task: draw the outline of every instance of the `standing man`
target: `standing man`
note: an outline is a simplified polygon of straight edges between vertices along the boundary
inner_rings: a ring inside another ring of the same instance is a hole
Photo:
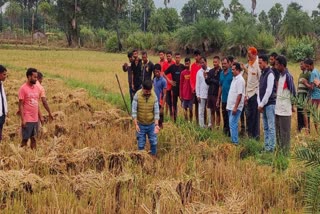
[[[313,60],[309,59],[305,61],[306,66],[308,71],[311,71],[310,81],[311,85],[310,89],[311,95],[311,100],[312,104],[317,108],[315,109],[319,109],[320,105],[320,73],[316,68],[315,70]],[[315,124],[315,128],[317,133],[319,134],[318,130],[318,126],[316,122]]]
[[[199,110],[199,105],[198,100],[197,98],[195,88],[196,90],[196,81],[197,73],[201,68],[201,61],[200,63],[201,58],[201,54],[199,50],[195,50],[194,53],[194,57],[195,61],[191,66],[191,70],[190,79],[191,87],[193,92],[194,100],[195,110],[195,114],[197,125],[199,122],[198,114]]]
[[[154,73],[155,77],[153,81],[154,89],[156,95],[158,100],[160,112],[159,126],[162,130],[163,126],[164,114],[164,109],[166,97],[166,94],[167,82],[163,76],[161,76],[161,65],[159,64],[155,64],[154,69],[155,67]]]
[[[280,75],[279,71],[275,68],[275,63],[276,57],[279,55],[275,52],[274,52],[270,54],[269,58],[269,62],[272,70],[273,70],[275,77],[276,83],[276,87],[278,84],[278,80],[279,82]]]
[[[214,56],[213,61],[213,69],[212,69],[207,73],[205,73],[205,81],[208,86],[209,86],[208,91],[208,108],[210,109],[212,129],[214,129],[216,125],[219,130],[220,124],[220,108],[218,108],[216,104],[218,99],[219,87],[220,77],[220,73],[223,72],[220,66],[220,57],[218,56]]]
[[[246,96],[245,100],[247,112],[246,110],[246,116],[247,126],[248,136],[257,140],[259,140],[260,136],[260,115],[258,110],[257,93],[259,89],[259,80],[261,75],[261,71],[259,67],[257,53],[258,55],[257,49],[251,46],[248,50],[248,61],[249,59],[248,68],[248,76],[246,90]]]
[[[223,132],[228,136],[230,136],[229,120],[228,116],[228,112],[226,108],[227,106],[228,95],[233,77],[232,70],[229,65],[229,61],[227,58],[223,58],[222,61],[222,66],[223,72],[220,73],[219,82],[219,87],[217,103],[216,104],[219,109],[220,107],[220,103],[221,101],[223,119],[224,123]]]
[[[52,115],[48,104],[46,98],[46,93],[44,87],[42,85],[43,78],[43,74],[42,73],[38,71],[37,79],[38,81],[37,80],[36,85],[40,90],[41,94],[40,95],[42,103],[44,107],[48,113],[49,119],[52,120],[53,120],[53,116]]]
[[[205,120],[205,110],[207,107],[208,90],[209,86],[207,85],[205,81],[205,77],[211,68],[207,67],[207,59],[204,57],[202,57],[200,62],[202,67],[198,72],[196,78],[196,94],[199,105],[199,113],[198,111],[199,117],[199,124],[201,128],[205,128],[206,127]],[[212,126],[211,121],[211,116],[209,113],[209,122],[208,127],[210,127]]]
[[[299,76],[298,82],[297,97],[300,102],[304,103],[308,103],[309,101],[308,97],[309,95],[309,90],[312,87],[309,81],[311,74],[311,72],[306,69],[306,65],[303,59],[300,62],[300,66],[301,72]],[[298,106],[297,109],[297,113],[298,129],[299,133],[304,127],[307,131],[307,133],[310,133],[310,118],[308,114],[307,110],[305,110],[303,106]],[[310,64],[310,60],[306,58],[305,62]]]
[[[262,112],[263,120],[264,134],[265,152],[273,152],[275,148],[276,143],[275,124],[275,111],[276,95],[276,91],[275,76],[272,70],[268,65],[268,55],[259,55],[259,66],[261,70],[261,74],[259,86],[258,97],[258,109],[261,114]]]
[[[291,101],[291,96],[295,96],[296,94],[293,78],[286,67],[288,62],[284,56],[279,56],[276,58],[275,65],[276,69],[280,72],[280,76],[277,89],[277,94],[275,110],[276,118],[276,136],[278,145],[281,151],[286,155],[288,155],[290,150],[291,128],[291,116],[294,111],[293,103]]]
[[[164,76],[168,82],[172,85],[171,94],[171,100],[172,108],[170,112],[170,114],[174,122],[176,122],[177,116],[177,109],[178,111],[177,104],[179,96],[180,84],[180,77],[181,73],[185,68],[185,66],[179,62],[181,62],[181,57],[180,53],[175,53],[175,64],[171,65],[165,72],[165,74]],[[167,74],[171,74],[172,80],[171,80],[165,75],[169,75]]]
[[[164,71],[163,68],[166,61],[165,56],[165,52],[162,50],[161,50],[158,52],[159,56],[159,63],[161,67],[161,74],[162,76]]]
[[[167,81],[166,103],[165,114],[168,115],[168,109],[171,117],[172,103],[172,99],[171,92],[172,86],[168,80]],[[168,59],[164,62],[161,74],[163,76],[165,71],[166,71],[170,66],[175,64],[175,62],[172,58],[172,51],[167,51],[166,55],[166,59]],[[167,74],[169,75],[166,75],[169,80],[172,80],[172,78],[171,74]]]
[[[156,95],[152,90],[152,80],[147,80],[142,84],[142,89],[138,91],[135,95],[133,99],[132,108],[132,115],[134,122],[138,140],[138,150],[144,150],[146,142],[146,136],[148,136],[151,148],[151,155],[156,156],[157,150],[157,135],[160,129],[158,121],[159,121],[159,106]]]
[[[192,108],[193,106],[193,97],[192,90],[190,82],[190,58],[185,58],[185,70],[183,71],[182,72],[180,76],[180,98],[182,102],[182,106],[184,110],[184,117],[187,122],[188,120],[188,108],[189,110],[189,121],[192,122],[193,116]]]
[[[134,61],[133,53],[131,52],[129,52],[127,56],[128,56],[129,64],[128,63],[124,63],[122,67],[123,71],[128,73],[128,77],[129,91],[130,98],[131,104],[132,102],[133,97],[132,80],[132,72],[131,65]]]
[[[26,73],[27,78],[27,82],[22,85],[19,90],[19,110],[21,118],[22,135],[22,139],[21,146],[22,147],[26,146],[29,139],[32,141],[30,145],[31,149],[36,149],[36,140],[35,138],[37,134],[38,130],[38,123],[43,121],[39,106],[39,102],[41,91],[36,85],[37,79],[37,70],[34,68],[29,68]]]
[[[148,58],[147,52],[143,51],[142,54],[142,82],[146,81],[147,80],[151,80],[153,79],[152,74],[153,76],[154,66],[154,65]]]
[[[7,76],[7,69],[2,65],[0,65],[0,93],[1,97],[0,114],[0,143],[2,140],[2,132],[6,117],[6,116],[8,113],[8,108],[6,94],[4,88],[3,83],[5,80]]]
[[[133,51],[133,56],[134,60],[131,64],[132,76],[132,91],[133,97],[137,91],[141,89],[142,81],[142,61],[138,56],[138,51],[136,50]]]
[[[229,120],[229,124],[231,136],[231,140],[233,144],[237,145],[239,144],[238,133],[238,124],[244,104],[245,88],[245,81],[240,73],[241,73],[241,65],[238,63],[234,63],[232,67],[233,80],[232,80],[230,88],[228,95],[227,103],[227,107]]]

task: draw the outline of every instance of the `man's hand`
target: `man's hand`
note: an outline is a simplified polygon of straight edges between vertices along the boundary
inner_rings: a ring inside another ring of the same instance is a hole
[[[296,107],[292,106],[292,112],[296,112],[295,108]]]
[[[312,82],[318,87],[320,86],[320,80],[318,79],[316,79]]]
[[[248,105],[248,98],[249,97],[245,96],[244,103],[246,105]]]
[[[155,125],[154,133],[157,134],[159,133],[160,129],[159,125]]]
[[[25,120],[22,120],[21,123],[21,127],[24,128],[26,127],[26,123]]]
[[[232,115],[236,115],[237,111],[237,108],[235,106],[232,111]]]
[[[164,110],[164,108],[165,107],[161,106],[160,111],[161,114],[163,114]]]
[[[259,106],[258,109],[259,112],[262,113],[263,113],[263,107]]]
[[[138,124],[136,124],[135,128],[137,133],[140,133],[140,128]]]
[[[201,101],[201,98],[199,97],[197,97],[198,102],[200,105]]]
[[[170,80],[170,84],[173,86],[176,86],[176,82],[172,80]]]
[[[41,124],[44,124],[44,120],[43,116],[40,116],[39,119]]]
[[[219,108],[220,106],[220,98],[217,98],[216,107]]]
[[[49,121],[55,120],[54,119],[54,118],[50,112],[49,114]]]
[[[135,91],[134,84],[131,85],[133,86],[131,86],[133,91]]]

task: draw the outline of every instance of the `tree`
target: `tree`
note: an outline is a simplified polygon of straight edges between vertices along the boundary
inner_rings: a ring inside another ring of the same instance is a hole
[[[223,6],[223,1],[221,0],[197,0],[196,2],[198,10],[199,10],[199,14],[201,18],[219,18],[221,9]]]
[[[9,18],[11,29],[18,27],[19,19],[22,13],[22,10],[19,4],[18,3],[13,1],[12,3],[11,1],[7,8],[5,12],[5,16]]]
[[[271,30],[271,27],[268,15],[266,13],[264,10],[262,10],[258,17],[258,19],[260,23],[262,29],[260,29],[268,32]]]
[[[296,4],[291,3],[288,7],[285,15],[283,19],[283,22],[280,29],[280,34],[283,38],[287,36],[302,37],[303,35],[307,35],[309,33],[314,32],[312,22],[310,18],[307,13],[307,12],[301,10],[302,7],[295,3]]]
[[[197,5],[195,0],[190,0],[182,7],[181,14],[182,19],[185,24],[189,24],[195,22],[197,20],[198,12],[198,5]]]
[[[150,21],[148,26],[148,30],[152,32],[157,34],[161,33],[166,32],[168,31],[168,27],[163,16],[162,15],[160,11],[155,11],[151,16]]]
[[[251,14],[254,15],[255,13],[254,12],[256,8],[256,0],[252,0],[252,4],[251,8],[252,10]]]
[[[276,3],[268,12],[268,16],[271,24],[272,30],[273,35],[276,35],[280,28],[281,23],[282,19],[282,14],[284,11],[282,5],[278,3]]]
[[[230,12],[234,17],[237,14],[242,14],[246,13],[246,11],[243,5],[237,0],[231,0],[230,5],[229,3],[229,8]]]
[[[132,22],[138,23],[140,26],[142,31],[144,31],[149,28],[148,27],[149,22],[151,15],[155,10],[154,0],[132,0],[131,17]]]
[[[222,14],[224,15],[225,22],[226,20],[227,22],[230,17],[231,16],[229,8],[224,7],[222,10]]]
[[[315,31],[316,34],[319,35],[320,35],[320,5],[319,3],[317,9],[319,10],[313,10],[312,13],[311,17],[312,19],[313,27]]]

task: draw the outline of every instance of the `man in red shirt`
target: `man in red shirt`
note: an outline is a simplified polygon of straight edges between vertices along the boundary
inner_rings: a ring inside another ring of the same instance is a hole
[[[172,104],[172,99],[171,92],[172,86],[168,80],[167,83],[166,100],[166,105],[165,114],[168,115],[168,108],[171,116]],[[172,51],[167,51],[166,56],[167,60],[163,63],[161,75],[162,77],[164,74],[164,73],[170,66],[175,64],[175,62],[172,58]],[[172,81],[172,75],[168,73],[167,78]]]
[[[164,63],[166,63],[167,62],[165,58],[165,52],[161,50],[158,52],[159,56],[159,63],[161,67],[161,71],[160,72],[161,76],[162,76],[164,72],[163,67],[164,67]]]
[[[39,100],[41,97],[41,93],[40,88],[36,86],[37,78],[37,74],[38,76],[37,70],[33,68],[29,68],[26,73],[28,81],[20,87],[18,96],[19,98],[19,110],[21,118],[22,135],[22,139],[21,146],[22,147],[26,146],[29,139],[32,141],[30,145],[31,149],[36,149],[36,140],[35,138],[37,134],[38,130],[38,126],[39,118],[42,124],[43,119],[40,111],[39,104]]]
[[[190,80],[191,87],[194,99],[193,101],[195,105],[195,113],[197,124],[199,124],[198,117],[198,102],[195,91],[196,85],[196,79],[197,73],[201,68],[201,64],[200,62],[201,58],[201,54],[199,50],[195,50],[194,53],[195,62],[191,65]]]
[[[189,121],[192,122],[193,116],[192,108],[193,106],[193,95],[191,86],[190,81],[190,58],[185,58],[185,69],[186,70],[182,71],[180,78],[180,97],[184,111],[184,116],[186,121],[188,121],[188,108],[189,110]]]

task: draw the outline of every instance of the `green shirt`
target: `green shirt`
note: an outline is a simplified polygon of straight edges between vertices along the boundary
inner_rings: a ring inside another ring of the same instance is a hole
[[[302,80],[303,78],[307,80],[308,82],[311,74],[312,73],[308,71],[304,71],[299,75],[298,84],[298,92],[297,90],[298,95],[301,94],[307,94],[309,93],[309,89],[302,83]]]

